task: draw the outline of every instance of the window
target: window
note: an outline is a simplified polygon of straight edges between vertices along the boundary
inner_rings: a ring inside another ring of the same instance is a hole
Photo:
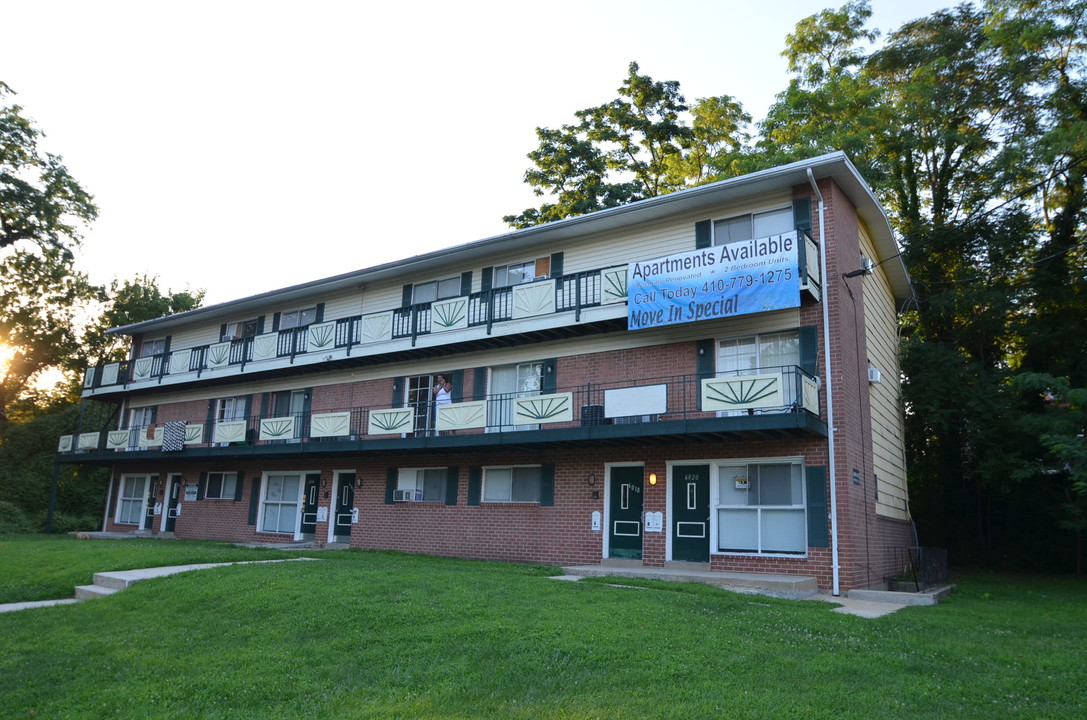
[[[313,307],[280,313],[279,329],[282,330],[305,327],[315,322],[317,317],[317,309],[315,305]]]
[[[144,503],[147,493],[149,477],[144,475],[127,475],[122,477],[117,507],[116,522],[122,524],[140,525],[143,520]]]
[[[550,273],[550,257],[541,258],[494,267],[493,282],[493,287],[499,288],[512,286],[530,282],[538,278],[547,278]]]
[[[735,375],[752,374],[765,370],[776,370],[782,366],[795,367],[800,363],[799,330],[776,332],[720,340],[718,348],[718,375]]]
[[[129,448],[137,448],[142,445],[146,445],[147,441],[154,439],[154,424],[156,420],[156,407],[130,408],[128,428],[129,432]]]
[[[412,300],[413,304],[429,303],[438,300],[459,296],[461,288],[461,278],[457,276],[429,282],[415,284],[412,289]]]
[[[799,398],[799,380],[796,369],[800,363],[800,330],[787,331],[723,339],[718,342],[717,377],[727,377],[765,373],[782,373],[784,408],[793,405]],[[733,414],[746,412],[741,410],[730,410],[723,413]]]
[[[530,362],[491,368],[488,402],[488,430],[493,431],[502,431],[536,429],[537,425],[513,425],[514,399],[541,394],[543,370],[543,362]]]
[[[269,393],[267,406],[268,414],[264,417],[273,418],[289,417],[293,419],[294,425],[291,439],[301,438],[305,413],[307,391],[303,390],[294,390]],[[284,437],[281,439],[285,442],[288,438]]]
[[[220,422],[225,422],[246,419],[245,414],[246,396],[238,396],[234,397],[220,398],[217,402],[217,408],[216,419]]]
[[[294,534],[299,517],[299,503],[301,488],[301,476],[294,474],[275,474],[267,476],[263,485],[260,532],[287,534]]]
[[[140,346],[140,357],[150,357],[163,354],[166,352],[166,339],[157,339],[159,340],[143,341]]]
[[[484,468],[483,489],[482,500],[488,502],[539,503],[541,496],[541,466],[518,466],[516,467],[504,467]]]
[[[258,321],[254,319],[249,321],[228,323],[223,326],[222,335],[220,341],[223,342],[254,337],[257,333]]]
[[[717,552],[804,554],[807,546],[805,502],[801,467],[800,463],[748,463],[722,466],[718,468],[717,502]]]
[[[397,492],[393,499],[404,501],[444,502],[446,498],[446,490],[448,469],[443,467],[439,468],[399,469]]]
[[[238,478],[236,472],[210,472],[207,476],[205,493],[204,495],[205,499],[228,499],[233,500],[236,494]]]
[[[721,220],[714,222],[714,245],[723,245],[755,239],[791,233],[795,231],[793,214],[791,207],[767,212],[742,215]]]
[[[247,414],[246,410],[247,400],[246,396],[231,397],[221,398],[216,401],[214,418],[216,426],[221,423],[247,420]],[[212,437],[214,438],[218,427],[213,429]],[[235,439],[239,441],[245,438],[239,437]],[[220,446],[225,446],[227,443],[220,443]]]

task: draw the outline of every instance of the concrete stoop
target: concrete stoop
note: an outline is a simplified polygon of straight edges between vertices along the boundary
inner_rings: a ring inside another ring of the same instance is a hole
[[[739,592],[747,592],[789,599],[803,599],[819,593],[816,577],[752,573],[718,572],[691,568],[691,563],[678,563],[659,568],[620,564],[613,562],[594,566],[572,566],[562,568],[569,580],[578,577],[600,577],[639,578],[678,582],[697,582]]]
[[[907,592],[871,589],[854,589],[847,592],[849,598],[862,601],[900,604],[906,606],[931,606],[937,604],[948,596],[953,588],[953,585],[947,585],[920,592]]]
[[[935,605],[949,593],[953,586],[947,586],[920,593],[893,592],[882,590],[851,590],[837,597],[820,591],[815,577],[750,573],[712,572],[705,570],[705,564],[672,562],[661,568],[643,567],[640,561],[606,560],[599,565],[563,567],[564,575],[554,578],[573,581],[586,577],[642,578],[684,582],[700,582],[735,592],[756,594],[787,599],[817,600],[835,604],[834,612],[866,618],[875,618],[890,614],[906,607]]]

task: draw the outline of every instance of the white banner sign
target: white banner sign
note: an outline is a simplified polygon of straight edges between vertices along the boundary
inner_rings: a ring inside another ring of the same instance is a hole
[[[797,239],[795,235],[781,235],[706,248],[647,261],[631,263],[628,269],[628,329],[632,330],[705,320],[800,306]]]

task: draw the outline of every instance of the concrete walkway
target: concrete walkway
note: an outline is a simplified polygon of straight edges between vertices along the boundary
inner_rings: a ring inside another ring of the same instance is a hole
[[[839,605],[832,611],[867,618],[876,618],[895,612],[905,607],[935,605],[951,591],[950,585],[927,592],[908,593],[873,590],[851,590],[837,597],[819,590],[814,577],[748,573],[712,572],[704,570],[700,564],[668,562],[664,568],[645,567],[638,561],[622,561],[608,560],[598,565],[563,567],[564,574],[553,579],[575,581],[588,577],[614,577],[620,585],[622,578],[645,578],[669,581],[702,583],[716,586],[728,591],[789,599],[817,600]]]
[[[74,603],[83,600],[111,595],[137,582],[148,579],[167,576],[183,572],[224,566],[305,561],[315,560],[315,558],[292,558],[273,560],[193,564],[150,568],[144,569],[95,573],[93,577],[94,584],[75,587],[75,597],[66,599],[0,604],[0,612],[10,612],[24,609]]]

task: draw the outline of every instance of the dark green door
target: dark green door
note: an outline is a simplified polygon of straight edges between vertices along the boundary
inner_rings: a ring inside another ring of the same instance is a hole
[[[320,478],[319,473],[305,475],[301,523],[300,532],[304,535],[316,533],[316,524]]]
[[[181,484],[179,475],[170,475],[168,478],[166,515],[164,532],[173,532],[178,514],[180,491]]]
[[[672,496],[672,559],[679,561],[709,562],[709,465],[694,465],[692,466],[673,466],[671,488]]]
[[[642,551],[643,468],[639,467],[615,467],[611,469],[609,489],[609,557],[642,559]]]
[[[354,504],[354,485],[356,477],[354,473],[340,473],[337,494],[333,506],[333,520],[334,528],[333,532],[337,542],[349,542],[352,522],[352,511]]]

